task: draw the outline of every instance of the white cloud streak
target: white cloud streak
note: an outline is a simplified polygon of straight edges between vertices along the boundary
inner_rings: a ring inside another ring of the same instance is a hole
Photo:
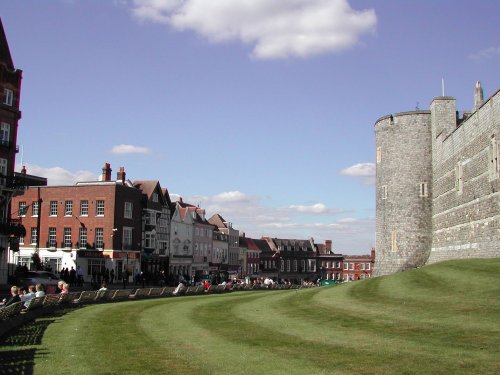
[[[146,147],[143,147],[131,145],[121,144],[122,145],[117,145],[115,146],[111,149],[111,153],[119,155],[128,154],[150,154],[150,150]]]
[[[51,186],[60,185],[73,185],[77,182],[82,181],[97,181],[99,176],[98,176],[93,172],[82,170],[75,171],[73,172],[60,167],[44,167],[36,165],[30,164],[26,164],[27,174],[42,177],[47,178],[47,184]],[[18,165],[16,169],[20,170],[22,166]]]
[[[351,177],[361,178],[362,183],[366,185],[375,185],[375,179],[376,169],[374,163],[359,163],[344,169],[339,174]]]
[[[491,59],[500,57],[500,47],[489,47],[476,52],[469,55],[469,58],[478,62]]]
[[[132,12],[138,19],[166,24],[176,30],[182,31],[191,30],[201,35],[213,43],[236,41],[253,46],[252,57],[259,59],[275,59],[295,57],[305,58],[316,55],[338,52],[350,48],[359,43],[360,37],[364,34],[373,32],[376,26],[377,19],[373,9],[359,11],[351,8],[347,0],[175,0],[133,0]]]
[[[309,205],[291,205],[284,207],[267,207],[264,200],[257,196],[251,196],[239,191],[221,193],[213,196],[202,196],[184,197],[184,202],[199,205],[205,209],[208,217],[216,213],[221,215],[227,220],[232,222],[235,228],[245,233],[247,237],[258,238],[265,236],[283,238],[290,238],[305,239],[314,238],[317,243],[321,243],[328,238],[334,242],[335,251],[350,254],[366,254],[374,244],[375,222],[373,217],[365,218],[337,217],[351,211],[343,209],[329,207],[322,203],[317,203]]]

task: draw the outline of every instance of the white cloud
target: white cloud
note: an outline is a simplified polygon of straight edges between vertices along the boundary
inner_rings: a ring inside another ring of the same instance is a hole
[[[318,203],[310,205],[291,205],[287,208],[292,212],[296,212],[302,214],[325,215],[333,215],[338,214],[344,212],[344,210],[337,209],[328,207],[322,203]]]
[[[26,164],[27,174],[42,177],[47,178],[47,184],[52,186],[57,185],[73,185],[77,182],[82,181],[98,181],[98,176],[93,172],[81,170],[72,172],[60,167],[44,167],[36,165]],[[20,171],[21,167],[19,164],[16,169]]]
[[[111,152],[114,154],[149,154],[150,150],[146,147],[135,146],[131,145],[121,144],[122,145],[117,145],[112,148]]]
[[[335,251],[347,254],[366,254],[374,244],[375,231],[374,226],[374,218],[337,218],[338,214],[343,214],[349,211],[328,207],[322,203],[307,205],[291,205],[284,207],[268,207],[265,200],[261,197],[248,195],[239,191],[226,192],[211,196],[201,196],[185,197],[184,201],[204,208],[208,218],[214,214],[220,214],[226,220],[232,222],[233,226],[248,237],[257,238],[264,236],[283,238],[308,239],[312,237],[316,243],[321,243],[330,238],[334,244]]]
[[[237,41],[253,46],[252,56],[259,59],[270,59],[294,57],[305,57],[344,50],[358,44],[361,35],[375,30],[377,19],[373,9],[359,11],[351,8],[347,0],[183,0],[134,0],[132,13],[140,19],[163,23],[179,31],[192,30],[215,43]]]
[[[481,61],[494,58],[496,57],[500,57],[500,47],[490,47],[471,54],[469,56],[472,60]]]
[[[375,177],[376,169],[374,163],[359,163],[344,169],[340,173],[343,175],[353,177],[360,177],[364,185],[371,185],[375,184]]]

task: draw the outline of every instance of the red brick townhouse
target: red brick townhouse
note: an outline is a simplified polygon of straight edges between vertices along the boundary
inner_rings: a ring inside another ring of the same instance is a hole
[[[33,254],[37,253],[43,266],[57,272],[64,268],[80,269],[86,282],[91,281],[93,274],[114,270],[116,280],[120,279],[126,269],[130,276],[140,269],[140,258],[142,246],[142,224],[143,192],[129,181],[125,179],[125,172],[121,168],[116,180],[111,180],[111,167],[106,163],[100,181],[80,182],[71,186],[51,186],[29,187],[21,194],[12,199],[12,218],[19,219],[27,232],[20,239],[19,251],[12,254],[15,264],[26,265],[29,269],[33,268]]]
[[[353,281],[372,277],[373,266],[375,258],[375,249],[372,249],[370,254],[364,255],[344,255],[343,266],[343,281]]]
[[[18,122],[21,118],[20,103],[21,82],[22,78],[22,71],[14,66],[9,47],[2,23],[0,18],[0,284],[6,284],[8,273],[8,251],[10,235],[19,236],[16,223],[10,222],[10,200],[17,187],[14,179],[15,157],[18,150],[17,145],[17,136]]]
[[[342,281],[342,263],[344,256],[341,254],[334,254],[332,247],[332,240],[326,240],[324,244],[315,244],[317,251],[317,261],[318,277],[322,280],[329,280]]]

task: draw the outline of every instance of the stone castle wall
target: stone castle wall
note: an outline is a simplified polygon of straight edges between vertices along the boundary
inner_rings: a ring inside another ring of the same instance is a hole
[[[429,111],[399,113],[379,119],[375,126],[377,151],[376,200],[376,234],[377,241],[376,266],[374,270],[376,275],[389,274],[424,264],[427,259],[432,239],[431,223],[432,213],[432,187],[431,124]]]
[[[380,118],[375,125],[375,133],[377,154],[376,173],[376,254],[374,276],[385,275],[443,260],[476,257],[500,257],[500,179],[497,174],[492,174],[492,162],[493,138],[500,144],[500,90],[464,119],[458,119],[454,97],[438,97],[433,100],[430,110],[401,113]],[[426,192],[422,184],[427,184]]]
[[[490,163],[491,141],[493,136],[500,140],[500,96],[498,92],[465,120],[445,138],[439,137],[435,140],[434,147],[433,173],[434,185],[433,220],[433,242],[428,263],[451,259],[477,257],[500,257],[500,178],[491,178]]]

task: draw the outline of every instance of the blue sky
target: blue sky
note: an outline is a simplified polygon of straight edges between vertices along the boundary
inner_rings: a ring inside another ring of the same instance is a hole
[[[219,213],[249,237],[314,238],[317,243],[331,238],[335,251],[347,254],[364,254],[375,244],[374,122],[387,114],[429,107],[432,98],[441,95],[441,81],[445,80],[445,94],[456,97],[458,110],[472,109],[475,81],[481,81],[487,98],[500,88],[500,28],[498,24],[499,0],[392,1],[336,0],[84,0],[3,0],[0,12],[15,65],[23,71],[21,107],[23,113],[17,141],[24,151],[17,156],[18,172],[24,163],[29,173],[47,177],[51,186],[96,179],[106,161],[112,164],[113,177],[122,165],[131,180],[157,179],[174,196],[205,208],[208,216]]]

